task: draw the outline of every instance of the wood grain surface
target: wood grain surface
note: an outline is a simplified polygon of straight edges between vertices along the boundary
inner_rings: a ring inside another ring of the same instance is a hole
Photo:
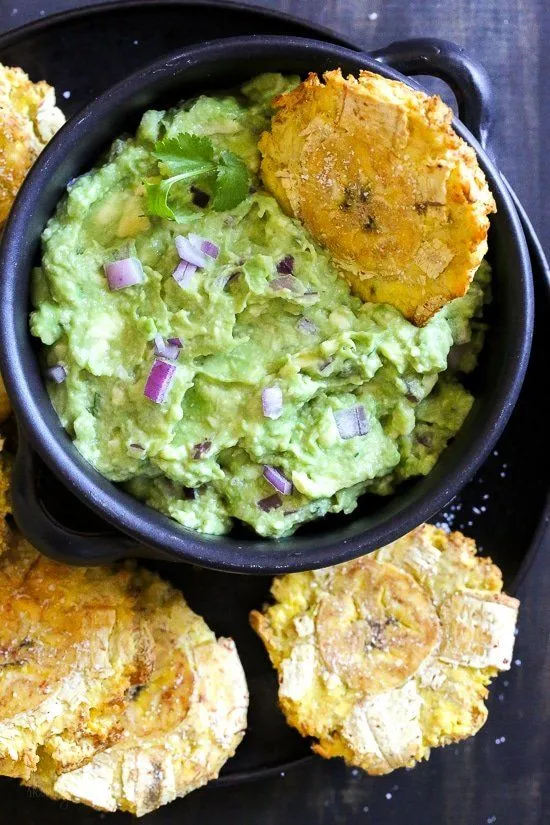
[[[433,753],[431,760],[410,772],[401,771],[375,780],[345,767],[336,760],[326,763],[319,759],[287,775],[231,788],[202,790],[154,815],[154,825],[237,825],[371,825],[550,825],[550,548],[548,540],[517,595],[523,600],[513,670],[498,679],[491,693],[489,721],[474,740]],[[521,198],[546,249],[550,244],[550,167],[548,161],[550,54],[550,8],[547,0],[301,0],[267,0],[262,5],[300,16],[332,29],[370,49],[410,36],[438,36],[457,41],[486,64],[495,86],[495,123],[493,146],[500,166]],[[75,0],[0,0],[0,32],[45,15],[82,5]],[[65,804],[44,801],[44,818],[49,822],[95,825],[104,820],[104,815]],[[7,819],[0,806],[0,823],[40,825],[25,803],[29,797],[22,791],[17,809],[11,808]],[[534,458],[533,472],[548,473],[547,466]],[[123,816],[104,821],[127,822],[131,818]]]

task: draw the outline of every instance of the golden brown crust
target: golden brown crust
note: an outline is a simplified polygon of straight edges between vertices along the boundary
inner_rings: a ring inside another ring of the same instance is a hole
[[[3,539],[4,551],[0,557],[0,655],[3,665],[0,671],[0,773],[28,778],[37,765],[40,752],[61,768],[73,767],[113,741],[119,734],[119,721],[128,689],[148,676],[153,663],[150,633],[135,610],[133,574],[130,570],[105,568],[89,569],[66,567],[41,556],[22,538],[6,529]]]
[[[0,424],[4,422],[8,418],[11,413],[11,405],[9,399],[2,377],[0,375]]]
[[[345,565],[336,570],[331,581],[330,591],[320,598],[316,616],[316,631],[320,654],[326,667],[340,676],[352,688],[369,695],[399,686],[414,673],[438,641],[438,620],[436,611],[426,593],[405,573],[392,565],[378,563],[368,557]]]
[[[314,751],[325,757],[339,756],[373,774],[381,774],[428,757],[430,747],[447,744],[474,734],[486,720],[485,699],[490,678],[510,665],[518,601],[501,593],[501,573],[489,559],[477,558],[475,543],[459,533],[448,534],[430,525],[423,525],[397,541],[356,561],[318,571],[288,575],[274,580],[272,591],[276,603],[251,614],[251,625],[262,639],[279,674],[279,701],[288,721],[304,735],[315,737]]]
[[[55,92],[46,82],[32,83],[24,71],[18,68],[9,68],[0,64],[0,227],[5,220],[17,193],[29,169],[47,143],[64,122],[64,116],[55,105]]]
[[[260,139],[262,181],[288,214],[297,217],[318,241],[328,248],[350,285],[365,300],[392,304],[419,326],[451,299],[464,295],[485,253],[489,214],[496,207],[473,150],[452,130],[452,112],[441,100],[364,70],[357,79],[335,70],[324,74],[322,83],[314,73],[294,90],[277,98],[271,128]]]
[[[234,643],[228,639],[217,639],[203,620],[191,611],[180,593],[151,573],[141,570],[137,575],[141,594],[138,605],[154,639],[155,661],[153,672],[128,703],[120,722],[122,733],[118,742],[95,756],[77,770],[62,773],[53,769],[50,761],[41,763],[28,782],[54,798],[82,802],[102,810],[125,810],[141,816],[199,787],[217,775],[225,762],[233,753],[244,735],[248,697],[245,678]]]

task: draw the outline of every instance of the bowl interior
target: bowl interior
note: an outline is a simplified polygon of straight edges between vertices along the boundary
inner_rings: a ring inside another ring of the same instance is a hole
[[[187,530],[119,490],[85,462],[62,429],[44,386],[37,358],[38,346],[28,332],[29,274],[39,255],[39,237],[70,179],[90,169],[118,134],[134,131],[144,110],[154,107],[165,108],[201,93],[231,88],[265,70],[304,74],[341,67],[345,73],[367,68],[397,79],[404,78],[365,55],[327,44],[295,38],[248,37],[207,44],[172,55],[116,86],[69,122],[40,157],[19,194],[6,229],[0,260],[4,275],[0,295],[2,367],[20,424],[39,454],[69,488],[95,512],[154,550],[136,554],[154,555],[155,548],[185,560],[222,569],[268,573],[317,567],[352,557],[394,539],[434,514],[458,491],[479,466],[500,434],[517,398],[527,362],[532,325],[532,303],[530,266],[524,239],[515,211],[496,171],[481,151],[479,158],[497,202],[498,213],[491,219],[489,258],[493,267],[493,301],[486,314],[490,327],[478,368],[468,380],[476,400],[465,424],[428,476],[405,484],[391,497],[362,496],[355,512],[349,516],[335,515],[304,525],[294,537],[278,541],[258,539],[242,527],[225,537],[210,537]],[[475,142],[460,123],[456,130],[479,150]]]

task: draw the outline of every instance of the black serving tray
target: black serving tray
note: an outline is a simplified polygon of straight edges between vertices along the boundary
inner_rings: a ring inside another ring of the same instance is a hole
[[[328,31],[268,10],[219,2],[201,2],[137,0],[85,8],[47,18],[0,36],[0,63],[22,66],[35,80],[43,78],[56,87],[59,103],[67,115],[72,115],[110,85],[168,51],[203,40],[244,34],[301,35],[360,49],[357,43],[344,41]],[[547,379],[550,280],[547,264],[531,224],[518,203],[531,254],[536,294],[536,323],[531,360],[520,399],[502,438],[480,472],[437,519],[469,534],[502,568],[507,589],[513,592],[526,573],[544,535],[549,516],[548,475],[545,464],[533,460],[547,440],[547,414],[540,392]],[[270,580],[263,577],[241,576],[168,563],[148,563],[151,567],[182,589],[192,608],[204,616],[215,632],[235,638],[247,673],[251,696],[248,732],[235,757],[228,763],[216,784],[231,784],[283,771],[309,760],[309,744],[286,725],[276,703],[276,679],[260,643],[248,626],[248,610],[261,605],[268,595]],[[49,512],[58,513],[60,521],[81,528],[84,523],[94,530],[93,516],[37,460],[38,487]],[[59,825],[74,821],[77,808],[55,806],[39,796],[25,800],[25,814]],[[14,782],[0,780],[1,798],[27,793]],[[154,813],[147,821],[156,821]]]

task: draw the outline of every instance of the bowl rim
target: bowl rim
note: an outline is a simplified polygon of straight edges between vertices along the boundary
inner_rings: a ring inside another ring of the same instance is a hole
[[[471,440],[463,455],[447,472],[438,489],[425,492],[418,501],[406,504],[388,519],[354,535],[326,542],[321,536],[282,539],[235,539],[228,536],[210,536],[192,531],[130,496],[98,473],[76,450],[62,427],[51,428],[45,420],[43,404],[33,396],[27,378],[28,367],[17,339],[14,288],[18,276],[17,255],[34,202],[39,198],[40,182],[54,171],[68,151],[75,151],[79,137],[123,103],[156,80],[208,62],[228,60],[239,50],[264,56],[270,50],[301,50],[336,61],[346,61],[420,89],[420,85],[365,53],[311,38],[251,35],[210,41],[171,52],[115,84],[67,122],[42,152],[23,184],[6,223],[0,253],[0,267],[3,274],[0,286],[0,363],[19,426],[41,458],[72,492],[107,522],[138,542],[135,555],[143,555],[143,544],[151,554],[227,571],[269,574],[310,569],[347,560],[398,538],[439,511],[464,485],[484,461],[505,426],[518,397],[528,362],[533,325],[534,307],[530,260],[524,234],[510,195],[491,160],[463,124],[455,120],[452,125],[474,150],[508,218],[510,232],[514,235],[521,265],[522,305],[506,380],[493,391],[495,398],[483,431]]]

